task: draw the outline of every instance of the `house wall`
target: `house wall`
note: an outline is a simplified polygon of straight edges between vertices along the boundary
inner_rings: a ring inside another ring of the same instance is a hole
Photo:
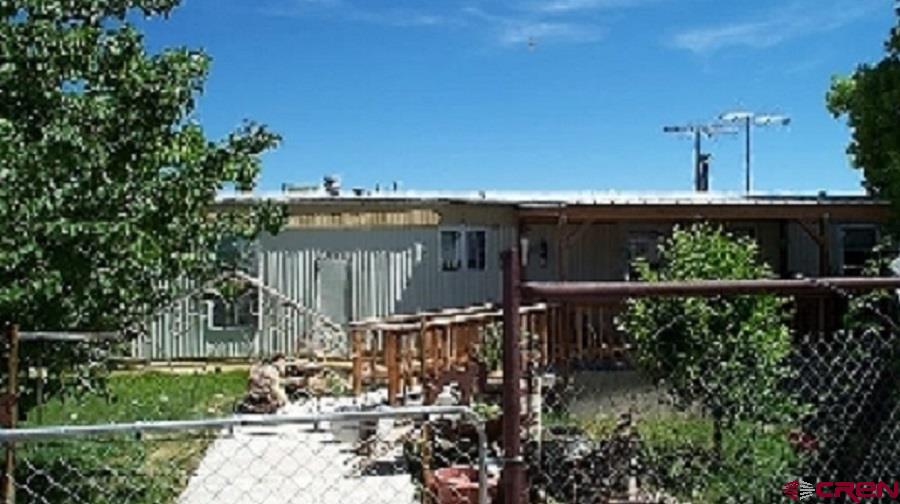
[[[629,262],[629,236],[656,233],[664,237],[671,233],[672,223],[593,223],[584,228],[576,223],[563,226],[549,225],[533,225],[528,227],[524,235],[529,243],[528,260],[525,270],[526,278],[535,281],[559,280],[559,236],[572,236],[568,252],[565,276],[567,280],[600,281],[625,280]],[[776,274],[786,277],[804,276],[809,277],[819,276],[819,246],[800,225],[792,221],[765,221],[724,223],[725,229],[738,233],[751,233],[759,245],[761,259],[771,266]],[[874,226],[872,223],[853,221],[830,222],[826,229],[829,246],[829,275],[841,275],[843,266],[843,228],[850,226]],[[541,265],[540,252],[541,240],[546,240],[548,253],[546,265]],[[818,231],[818,225],[812,225],[813,231]]]
[[[536,281],[559,280],[559,236],[572,236],[568,250],[565,279],[575,281],[614,281],[626,279],[630,260],[629,241],[632,236],[651,236],[655,234],[664,237],[670,235],[673,227],[672,223],[596,223],[588,225],[570,224],[561,227],[554,225],[534,225],[527,228],[525,235],[529,244],[528,260],[525,270],[526,278]],[[730,231],[748,233],[756,239],[760,249],[760,257],[777,272],[783,271],[781,225],[776,220],[753,222],[726,223],[725,228]],[[817,268],[817,258],[815,247],[801,242],[790,249],[791,264],[797,267],[807,265],[811,254]],[[541,240],[546,240],[548,244],[548,258],[544,267],[540,258]],[[792,243],[799,238],[792,234],[790,238]]]
[[[337,289],[341,286],[322,285],[318,265],[321,260],[345,261],[348,269],[348,312],[344,321],[440,308],[500,301],[502,275],[499,254],[512,246],[518,236],[513,208],[499,206],[442,204],[434,208],[407,212],[391,208],[383,211],[417,220],[397,225],[367,210],[365,217],[354,215],[351,208],[331,209],[329,218],[304,216],[279,234],[260,237],[257,257],[259,277],[263,282],[289,298],[315,310],[321,309],[323,289]],[[232,342],[211,336],[203,306],[194,299],[184,301],[155,320],[148,337],[133,345],[132,353],[134,357],[158,360],[216,357],[241,357],[254,354],[292,353],[308,345],[314,325],[311,317],[285,307],[274,297],[261,295],[259,335],[252,335],[252,341],[235,336]],[[486,231],[485,269],[481,270],[442,271],[440,264],[440,231],[446,227]],[[335,219],[343,221],[341,228],[327,227]],[[429,221],[436,214],[437,224],[415,224]]]
[[[385,315],[500,301],[502,284],[500,253],[516,243],[519,231],[515,208],[510,205],[434,203],[418,204],[403,203],[377,204],[339,202],[291,206],[288,227],[276,236],[264,236],[259,240],[256,275],[268,286],[295,301],[314,310],[321,309],[324,288],[333,296],[338,286],[321,284],[324,278],[334,279],[334,263],[329,264],[331,275],[321,275],[317,266],[323,260],[347,262],[347,321]],[[185,299],[153,321],[149,335],[132,343],[132,356],[156,360],[216,357],[240,357],[278,352],[291,353],[308,345],[313,322],[309,316],[284,307],[274,296],[260,296],[259,333],[247,334],[210,331],[206,304],[200,299]],[[625,280],[629,262],[629,236],[640,234],[669,235],[672,223],[601,222],[588,225],[528,225],[523,232],[529,246],[524,278],[537,281],[559,280],[559,237],[572,236],[564,277],[569,280]],[[731,230],[751,233],[759,243],[762,258],[780,275],[818,276],[818,246],[797,223],[771,220],[725,224]],[[440,231],[447,227],[486,230],[485,270],[442,271],[440,261]],[[841,272],[841,227],[852,223],[834,222],[828,227],[832,273]],[[546,241],[546,262],[541,260],[541,241]]]
[[[789,256],[788,275],[793,277],[800,275],[808,277],[820,276],[819,265],[819,247],[812,237],[797,223],[792,222],[788,224],[789,244]],[[829,255],[829,275],[841,275],[843,271],[843,245],[844,229],[848,227],[878,227],[873,222],[853,221],[839,221],[830,223],[826,227]],[[815,225],[810,225],[813,231],[818,232],[819,228]]]

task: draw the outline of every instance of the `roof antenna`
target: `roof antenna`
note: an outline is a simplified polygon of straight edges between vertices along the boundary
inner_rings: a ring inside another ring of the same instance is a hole
[[[755,127],[782,126],[786,126],[790,124],[791,118],[786,115],[757,113],[745,110],[738,110],[725,113],[720,116],[720,120],[727,122],[740,124],[744,128],[745,142],[745,191],[749,195],[752,189],[751,180],[751,130]]]
[[[707,123],[705,124],[690,124],[674,126],[665,126],[662,130],[666,133],[688,134],[693,137],[694,145],[694,158],[693,162],[694,184],[694,190],[698,192],[706,192],[709,188],[709,163],[711,156],[702,152],[701,140],[704,135],[709,138],[719,134],[737,134],[737,129],[731,126],[720,123]]]

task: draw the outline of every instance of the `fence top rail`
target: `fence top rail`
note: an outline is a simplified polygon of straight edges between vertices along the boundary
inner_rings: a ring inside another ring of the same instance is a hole
[[[487,304],[476,305],[460,308],[450,308],[439,310],[428,311],[412,314],[397,314],[380,317],[373,317],[356,321],[349,322],[350,327],[356,329],[367,329],[374,325],[400,323],[415,323],[420,322],[424,319],[462,315],[475,314],[497,310],[497,306],[489,303]]]
[[[389,317],[366,322],[355,322],[354,330],[365,331],[406,332],[413,332],[424,328],[445,327],[459,324],[495,322],[502,318],[503,314],[502,310],[483,311],[483,306],[478,309],[466,310],[449,310],[445,312],[435,312],[428,314]],[[538,303],[532,305],[522,306],[519,311],[521,315],[546,312],[549,307],[546,303]],[[407,321],[412,317],[417,321]]]
[[[370,411],[325,413],[294,415],[237,415],[230,417],[193,420],[141,422],[91,425],[70,425],[15,429],[0,429],[0,444],[30,441],[86,437],[116,434],[155,433],[170,432],[215,430],[243,426],[270,426],[312,424],[337,421],[354,422],[391,418],[413,418],[431,415],[460,415],[480,424],[480,418],[467,406],[421,406],[417,407],[385,408]]]
[[[824,277],[820,278],[736,280],[706,280],[671,282],[526,282],[522,284],[522,295],[529,300],[589,302],[593,300],[605,300],[642,297],[686,296],[709,297],[724,295],[754,294],[821,295],[829,292],[860,291],[886,289],[900,289],[900,277]]]
[[[120,333],[116,332],[71,332],[49,331],[23,331],[19,333],[19,340],[23,342],[73,342],[77,343],[82,342],[102,342],[123,340],[124,336]]]

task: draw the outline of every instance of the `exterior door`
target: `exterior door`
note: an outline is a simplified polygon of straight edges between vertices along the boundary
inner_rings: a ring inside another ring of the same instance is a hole
[[[350,273],[349,262],[344,259],[337,259],[323,258],[316,261],[316,269],[318,300],[317,310],[335,323],[344,326],[351,320],[351,304]]]

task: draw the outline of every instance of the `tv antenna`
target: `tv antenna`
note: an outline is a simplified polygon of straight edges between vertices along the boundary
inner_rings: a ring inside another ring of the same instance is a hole
[[[703,192],[707,191],[709,187],[709,165],[710,155],[702,152],[702,136],[709,138],[722,134],[737,134],[737,129],[732,126],[720,123],[708,123],[706,124],[691,124],[671,126],[666,126],[662,129],[665,133],[686,134],[693,136],[694,152],[693,166],[694,180],[694,190]]]
[[[719,120],[730,123],[740,123],[744,126],[745,144],[745,190],[748,195],[752,190],[751,180],[751,131],[753,127],[786,126],[790,124],[791,118],[785,115],[771,114],[764,114],[747,111],[731,111],[721,115]]]

